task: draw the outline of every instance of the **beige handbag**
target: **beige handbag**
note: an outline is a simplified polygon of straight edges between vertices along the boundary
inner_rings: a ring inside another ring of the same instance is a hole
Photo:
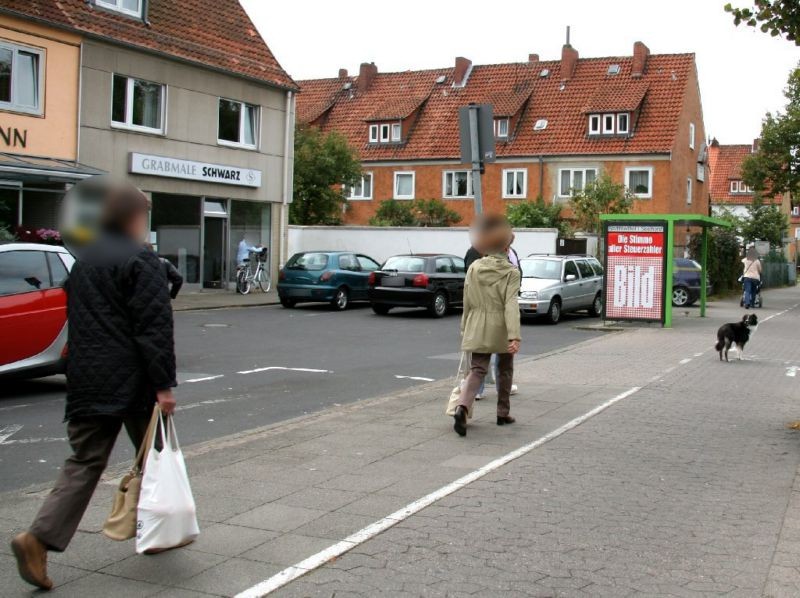
[[[456,385],[451,391],[445,414],[449,416],[455,415],[456,408],[460,400],[462,384],[466,375],[464,369],[466,356],[466,352],[462,352],[458,371],[455,378]],[[467,418],[471,420],[473,408],[469,408],[467,415]]]
[[[135,537],[137,525],[137,510],[142,478],[143,468],[151,442],[159,421],[160,408],[156,404],[143,441],[139,449],[132,469],[122,479],[115,494],[111,512],[103,526],[103,533],[109,538],[116,541],[124,541]]]

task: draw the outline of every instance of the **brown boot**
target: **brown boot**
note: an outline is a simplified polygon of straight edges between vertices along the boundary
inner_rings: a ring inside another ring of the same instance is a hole
[[[11,547],[17,560],[19,575],[28,583],[44,590],[51,590],[54,584],[47,575],[47,549],[31,532],[24,532],[17,535],[11,542]]]

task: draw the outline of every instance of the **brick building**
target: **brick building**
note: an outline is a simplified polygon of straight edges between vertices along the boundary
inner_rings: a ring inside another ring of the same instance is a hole
[[[343,68],[335,78],[301,81],[297,102],[297,123],[342,132],[362,156],[364,181],[347,191],[348,199],[345,222],[365,225],[383,200],[442,199],[469,223],[473,214],[472,178],[466,165],[460,163],[458,108],[473,102],[494,105],[497,163],[487,165],[481,181],[485,211],[503,212],[509,203],[542,196],[546,201],[567,205],[570,194],[605,171],[636,193],[634,212],[679,212],[708,213],[708,193],[705,188],[706,160],[705,134],[694,54],[652,55],[643,43],[635,42],[632,56],[580,59],[576,49],[565,44],[560,60],[543,61],[533,53],[526,62],[479,66],[460,56],[450,68],[380,74],[374,63],[362,63],[358,76],[350,76]]]

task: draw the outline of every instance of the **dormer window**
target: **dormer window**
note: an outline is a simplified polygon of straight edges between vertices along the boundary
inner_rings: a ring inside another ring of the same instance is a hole
[[[608,136],[615,135],[626,136],[630,134],[631,125],[630,124],[630,113],[625,112],[619,113],[589,114],[588,129],[590,136]]]
[[[402,131],[401,123],[380,123],[378,124],[371,124],[369,127],[369,143],[397,143],[401,141]]]
[[[604,114],[603,117],[603,134],[613,134],[615,131],[615,118],[613,114]]]
[[[131,16],[139,18],[142,18],[142,10],[143,0],[95,0],[95,4],[100,7],[106,8],[118,12]]]
[[[589,135],[597,135],[601,133],[601,129],[600,125],[601,119],[600,115],[594,114],[589,116]]]
[[[753,189],[745,184],[743,180],[730,180],[730,194],[753,194]]]
[[[494,121],[494,133],[496,138],[507,139],[509,135],[509,118],[495,118]]]
[[[629,130],[629,113],[618,113],[617,116],[617,134],[628,134]]]

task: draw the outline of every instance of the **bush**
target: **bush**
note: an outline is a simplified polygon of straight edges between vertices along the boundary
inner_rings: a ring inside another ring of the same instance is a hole
[[[0,244],[14,242],[16,238],[13,233],[11,233],[7,228],[0,227]]]
[[[449,227],[461,221],[461,215],[453,210],[449,209],[443,201],[438,199],[419,199],[414,202],[413,207],[413,211],[417,226],[426,227]]]
[[[535,200],[509,204],[506,211],[506,215],[512,226],[520,228],[557,228],[561,237],[569,234],[569,227],[567,223],[561,216],[561,206],[553,204],[549,205],[544,202],[542,196],[538,196]]]
[[[737,289],[741,286],[738,279],[742,272],[740,246],[735,230],[726,228],[714,228],[708,231],[708,259],[707,264],[708,276],[716,293]],[[694,234],[690,240],[689,247],[692,258],[699,262],[701,261],[702,241],[702,234]]]
[[[369,221],[370,226],[415,226],[415,218],[411,202],[399,201],[389,199],[380,203],[375,215]]]

